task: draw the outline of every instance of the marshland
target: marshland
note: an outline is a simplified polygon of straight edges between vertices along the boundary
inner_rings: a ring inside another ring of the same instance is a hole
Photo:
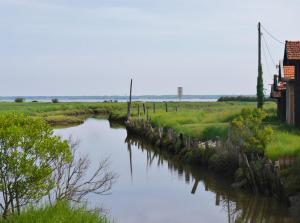
[[[244,169],[239,167],[239,158],[226,145],[233,123],[241,117],[244,110],[255,111],[256,103],[238,101],[216,102],[145,102],[132,101],[130,124],[127,119],[128,104],[121,102],[61,102],[57,103],[47,102],[1,102],[1,115],[21,114],[36,119],[40,119],[55,128],[54,134],[67,140],[71,137],[79,140],[79,152],[91,156],[91,169],[94,169],[97,162],[106,157],[110,157],[110,169],[118,175],[111,195],[100,197],[93,195],[88,195],[86,208],[101,207],[109,211],[105,213],[108,219],[126,222],[138,222],[143,219],[133,213],[140,213],[145,209],[154,211],[148,211],[146,216],[147,222],[181,219],[188,213],[191,222],[197,219],[206,208],[201,206],[196,213],[197,202],[208,205],[220,214],[205,218],[214,221],[223,222],[241,220],[248,210],[253,211],[251,205],[262,202],[261,212],[247,213],[249,221],[286,222],[294,222],[291,212],[291,204],[289,199],[299,192],[299,176],[297,170],[298,161],[293,159],[291,163],[283,163],[280,172],[271,178],[259,175],[255,177],[256,185],[254,190],[252,183],[246,175],[237,175]],[[274,164],[284,157],[298,157],[300,149],[297,144],[300,137],[299,131],[278,121],[276,117],[276,104],[271,101],[265,104],[260,126],[267,127],[272,130],[269,134],[263,152],[259,151],[260,160],[264,163],[266,159]],[[196,144],[178,146],[176,142],[168,141],[169,133],[164,131],[172,129],[173,135],[180,136],[195,142]],[[172,217],[162,212],[157,212],[157,205],[162,205],[164,199],[168,207],[176,210],[177,216]],[[161,139],[151,135],[143,126],[148,126],[152,129],[164,128]],[[263,164],[249,160],[254,169],[259,167]],[[176,199],[184,200],[185,207],[181,207]],[[282,182],[278,190],[276,177]],[[38,211],[52,211],[47,207]],[[35,212],[31,209],[24,213],[25,219],[28,212]],[[91,170],[87,170],[87,174],[92,174]],[[259,181],[268,181],[267,185]],[[202,196],[208,197],[204,202]],[[251,197],[254,192],[255,198]],[[169,190],[174,187],[178,189]],[[220,148],[216,148],[217,143]],[[160,213],[157,217],[155,213]]]
[[[298,26],[300,4],[296,1],[253,0],[248,2],[231,0],[205,1],[192,0],[180,1],[106,0],[102,1],[88,0],[0,0],[0,223],[181,223],[185,222],[290,223],[300,222],[300,30]]]

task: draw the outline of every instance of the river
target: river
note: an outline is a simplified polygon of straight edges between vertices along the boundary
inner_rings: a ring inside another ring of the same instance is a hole
[[[110,158],[110,169],[118,175],[110,195],[89,195],[87,199],[89,207],[100,207],[104,209],[111,219],[118,223],[182,223],[187,222],[191,223],[248,222],[264,222],[269,223],[294,222],[288,213],[287,208],[272,199],[254,195],[231,188],[229,182],[216,176],[205,169],[181,164],[171,159],[168,155],[157,152],[136,139],[128,138],[126,130],[119,126],[111,126],[108,121],[89,117],[82,125],[55,130],[55,134],[67,139],[71,136],[80,141],[79,150],[82,155],[87,154],[91,161],[92,169],[101,159]]]

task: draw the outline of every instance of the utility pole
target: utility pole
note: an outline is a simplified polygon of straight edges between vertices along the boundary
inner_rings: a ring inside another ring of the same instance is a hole
[[[261,59],[261,24],[259,21],[258,26],[258,68],[257,85],[257,107],[259,108],[263,108],[264,98],[264,92],[263,79],[263,75]]]
[[[130,119],[131,113],[131,109],[132,95],[132,80],[131,78],[130,87],[130,93],[128,105],[127,120]]]
[[[258,26],[258,66],[261,66],[261,24],[259,21]]]

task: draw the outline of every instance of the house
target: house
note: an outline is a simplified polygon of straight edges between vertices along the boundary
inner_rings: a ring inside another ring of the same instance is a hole
[[[271,90],[271,97],[277,99],[277,107],[278,115],[279,119],[286,122],[291,125],[295,125],[300,127],[300,41],[286,41],[285,46],[284,57],[282,66],[279,64],[279,71],[278,75],[274,75],[274,81]]]

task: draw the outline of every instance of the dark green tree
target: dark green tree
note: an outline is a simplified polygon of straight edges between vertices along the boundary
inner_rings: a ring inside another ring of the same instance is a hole
[[[263,78],[263,74],[262,67],[261,64],[258,68],[257,86],[257,107],[259,108],[263,108],[264,100],[264,93]]]

